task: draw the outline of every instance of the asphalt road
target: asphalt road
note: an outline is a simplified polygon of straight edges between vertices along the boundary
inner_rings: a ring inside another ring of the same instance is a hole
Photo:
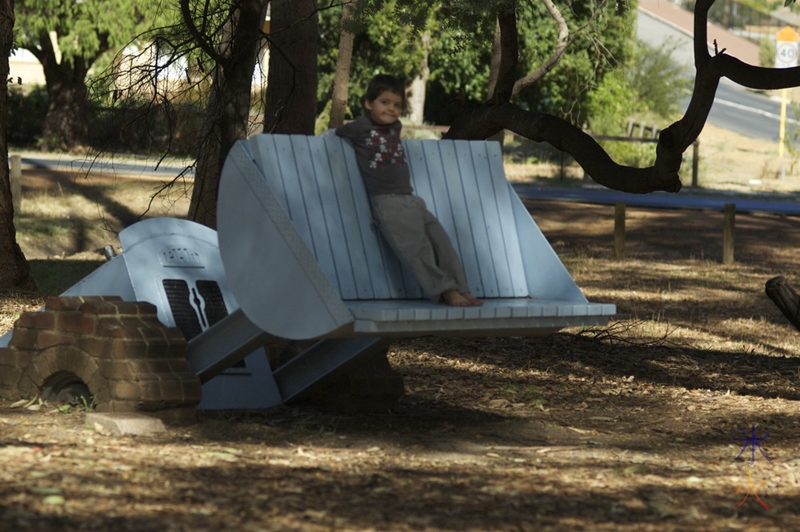
[[[780,91],[756,92],[722,78],[708,122],[715,126],[757,139],[778,142],[779,136],[781,97]],[[686,69],[686,76],[694,78],[693,40],[691,35],[659,20],[639,9],[637,23],[637,37],[655,49],[665,44],[672,51],[672,58]],[[800,124],[793,116],[790,104],[787,108],[787,128]],[[689,96],[683,102],[684,109],[689,105]]]
[[[171,160],[159,162],[155,157],[137,159],[131,158],[115,158],[105,157],[94,160],[79,156],[72,156],[64,154],[55,154],[27,153],[21,155],[22,168],[30,167],[35,168],[45,168],[50,170],[77,173],[85,172],[115,174],[129,176],[138,176],[161,177],[169,180],[185,170],[187,166],[181,166],[179,161]],[[188,174],[193,176],[193,168]]]

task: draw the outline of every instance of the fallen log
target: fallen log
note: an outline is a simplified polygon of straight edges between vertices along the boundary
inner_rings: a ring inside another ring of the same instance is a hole
[[[767,295],[796,329],[800,330],[800,297],[783,276],[778,276],[770,279],[766,282],[765,291]]]

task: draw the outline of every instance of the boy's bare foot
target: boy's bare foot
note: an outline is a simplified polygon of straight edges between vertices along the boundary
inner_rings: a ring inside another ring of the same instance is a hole
[[[484,302],[474,296],[469,292],[467,292],[462,294],[463,297],[469,302],[471,306],[482,306]]]
[[[443,303],[449,306],[463,307],[472,306],[469,300],[463,295],[456,290],[448,290],[450,291],[442,292],[441,296]]]

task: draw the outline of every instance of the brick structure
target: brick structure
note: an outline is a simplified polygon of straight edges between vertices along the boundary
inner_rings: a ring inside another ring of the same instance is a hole
[[[140,412],[152,414],[166,421],[187,422],[196,419],[196,409],[201,397],[200,380],[190,371],[186,358],[186,341],[180,329],[166,327],[158,320],[156,307],[147,302],[125,302],[117,297],[58,297],[47,300],[43,312],[25,312],[17,321],[8,347],[0,349],[0,394],[10,397],[35,394],[64,383],[81,382],[87,386],[93,398],[97,412]]]
[[[350,412],[381,412],[396,407],[398,401],[404,394],[404,380],[402,375],[392,368],[385,351],[361,357],[328,375],[302,396],[299,401],[309,403],[323,410]]]

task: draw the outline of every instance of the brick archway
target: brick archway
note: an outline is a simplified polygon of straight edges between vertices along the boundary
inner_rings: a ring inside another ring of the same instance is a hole
[[[47,385],[52,383],[53,379],[60,374],[70,374],[87,386],[96,405],[110,405],[109,381],[103,376],[98,363],[98,359],[72,345],[57,345],[35,353],[22,373],[17,388],[24,395],[34,395],[42,392]]]
[[[40,393],[50,380],[72,374],[88,387],[98,411],[147,412],[174,421],[188,421],[196,417],[196,409],[201,397],[200,380],[191,372],[186,359],[186,341],[179,329],[166,327],[158,320],[155,306],[145,302],[125,302],[117,297],[60,297],[47,300],[44,311],[24,313],[17,321],[8,347],[0,349],[0,393],[11,397]]]

